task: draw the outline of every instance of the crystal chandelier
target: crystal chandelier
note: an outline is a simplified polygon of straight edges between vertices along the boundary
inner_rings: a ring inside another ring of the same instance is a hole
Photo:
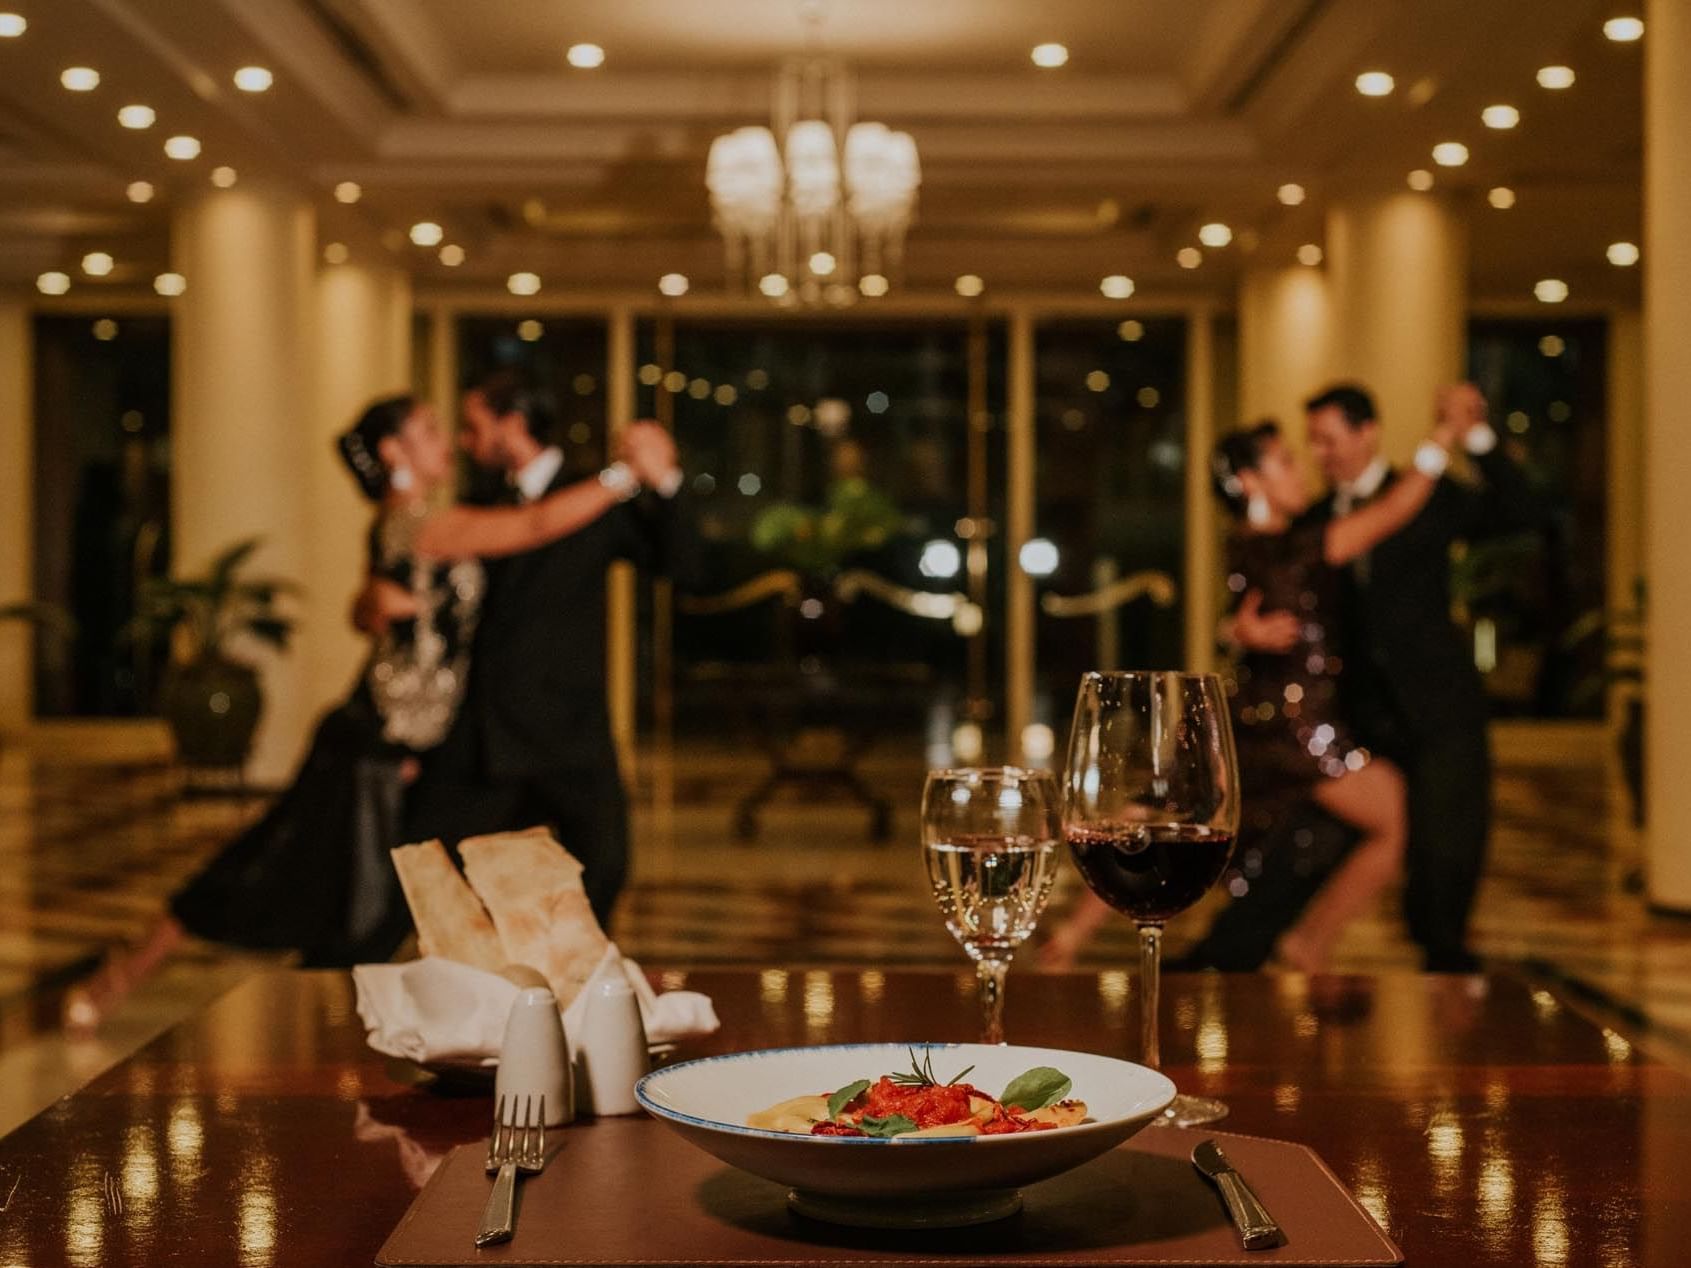
[[[858,294],[883,295],[901,266],[903,244],[914,210],[920,174],[916,145],[908,133],[894,132],[879,122],[855,122],[855,85],[851,73],[837,58],[803,57],[785,60],[775,74],[771,127],[747,126],[715,138],[710,150],[706,176],[715,222],[725,241],[730,284],[755,289],[781,303],[851,303]]]

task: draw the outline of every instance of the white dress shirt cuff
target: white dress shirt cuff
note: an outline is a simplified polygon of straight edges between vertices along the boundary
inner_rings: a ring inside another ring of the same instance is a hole
[[[684,482],[684,471],[678,466],[670,469],[652,488],[664,499],[672,499],[680,490]]]

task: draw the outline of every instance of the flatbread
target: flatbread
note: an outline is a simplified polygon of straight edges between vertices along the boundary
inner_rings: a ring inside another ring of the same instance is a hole
[[[434,955],[495,972],[509,962],[491,920],[438,839],[392,849],[391,855],[418,932],[419,947],[423,955]]]
[[[503,962],[530,966],[544,974],[561,1007],[569,1007],[605,955],[608,942],[592,912],[581,881],[583,867],[542,827],[524,831],[471,838],[460,843],[459,850],[469,884],[485,905],[503,948]]]

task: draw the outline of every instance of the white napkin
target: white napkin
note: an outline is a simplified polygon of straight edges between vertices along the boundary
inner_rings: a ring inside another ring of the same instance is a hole
[[[366,1026],[368,1044],[378,1052],[420,1063],[441,1062],[496,1064],[508,1015],[520,988],[499,975],[437,956],[402,963],[357,965],[352,969],[358,1014]],[[720,1025],[710,998],[689,990],[655,993],[635,962],[623,958],[612,943],[590,981],[607,972],[623,971],[638,997],[649,1043],[666,1043],[683,1037],[713,1033]],[[564,1026],[573,1059],[583,1037],[588,992],[585,988],[564,1012]]]

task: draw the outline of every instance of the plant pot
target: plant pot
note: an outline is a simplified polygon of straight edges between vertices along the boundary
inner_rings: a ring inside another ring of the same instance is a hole
[[[262,694],[257,672],[249,666],[218,657],[205,657],[185,665],[172,665],[161,687],[160,709],[172,732],[179,761],[190,767],[239,768],[245,763],[262,709]]]

